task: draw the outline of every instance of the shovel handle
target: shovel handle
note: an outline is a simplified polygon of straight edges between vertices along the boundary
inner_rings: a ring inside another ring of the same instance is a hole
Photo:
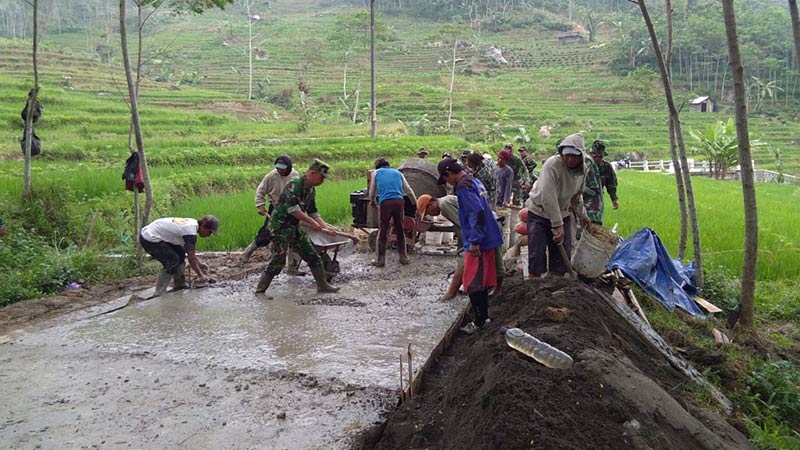
[[[559,243],[558,246],[562,259],[563,260],[566,267],[570,273],[575,277],[576,273],[573,268],[570,261],[569,257],[563,245],[563,243]]]

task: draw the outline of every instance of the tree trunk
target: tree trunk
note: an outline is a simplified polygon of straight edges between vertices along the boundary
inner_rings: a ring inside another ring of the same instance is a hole
[[[375,52],[375,0],[370,0],[370,57],[371,79],[371,111],[370,115],[371,129],[371,137],[377,137],[377,109],[376,104],[377,100],[376,91],[376,75]]]
[[[451,130],[452,119],[453,105],[453,94],[455,77],[456,55],[458,40],[456,39],[454,43],[451,73],[451,78],[449,90],[449,108],[447,126],[447,131]]]
[[[137,151],[139,155],[139,161],[145,187],[145,207],[142,216],[142,224],[147,223],[153,203],[153,197],[148,168],[145,154],[138,108],[138,97],[131,67],[128,49],[126,23],[126,15],[125,0],[119,0],[120,35],[121,47],[130,101],[131,118],[132,120]]]
[[[656,33],[648,10],[644,0],[637,0],[649,34],[661,75],[662,82],[671,120],[674,126],[686,191],[688,212],[692,229],[695,266],[696,272],[696,283],[698,288],[702,288],[703,280],[702,252],[701,248],[699,228],[689,165],[678,111],[675,105],[672,92],[671,79],[664,60]]]
[[[28,98],[25,126],[24,141],[24,182],[22,194],[23,199],[29,198],[31,191],[31,153],[33,133],[33,119],[35,107],[39,90],[38,63],[38,0],[33,0],[33,13],[32,56],[34,75],[34,87],[30,92]]]
[[[680,218],[680,232],[677,253],[677,258],[682,261],[685,257],[687,238],[688,234],[686,198],[685,187],[683,180],[682,169],[682,165],[678,157],[675,134],[675,126],[671,116],[669,119],[669,126],[670,152],[676,184]],[[665,61],[665,66],[668,74],[671,80],[673,45],[673,9],[671,0],[666,0],[665,7],[667,18],[667,42]]]
[[[792,25],[793,36],[795,53],[795,64],[797,69],[800,70],[800,14],[798,13],[797,0],[788,0],[789,6]]]
[[[745,93],[744,72],[739,49],[733,0],[722,0],[724,19],[727,35],[727,40],[734,84],[736,127],[744,204],[745,226],[745,236],[744,257],[741,281],[741,313],[740,320],[743,326],[752,328],[754,315],[754,297],[755,291],[758,242],[758,222],[757,207],[749,135]]]

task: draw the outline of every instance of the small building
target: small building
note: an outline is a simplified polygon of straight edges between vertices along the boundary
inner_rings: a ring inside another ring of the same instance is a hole
[[[703,97],[698,97],[692,100],[690,106],[690,110],[694,112],[714,112],[714,103],[712,99],[708,96],[701,96]]]
[[[583,43],[584,39],[582,34],[578,32],[574,31],[570,31],[568,32],[560,32],[557,34],[557,38],[560,44],[565,45]]]

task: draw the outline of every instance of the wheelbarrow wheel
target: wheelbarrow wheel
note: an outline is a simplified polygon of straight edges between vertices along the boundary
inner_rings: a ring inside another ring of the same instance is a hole
[[[368,247],[371,252],[375,252],[377,248],[377,244],[378,236],[379,233],[378,230],[373,230],[375,231],[370,232],[367,239]]]

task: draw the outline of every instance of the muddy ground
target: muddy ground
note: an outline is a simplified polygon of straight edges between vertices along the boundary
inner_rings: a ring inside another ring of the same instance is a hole
[[[719,414],[695,404],[690,393],[699,388],[666,362],[664,357],[598,296],[604,295],[583,284],[561,280],[522,281],[515,279],[508,284],[504,294],[491,302],[490,313],[494,320],[474,335],[459,335],[449,350],[436,361],[423,384],[421,393],[405,403],[391,415],[387,423],[371,430],[365,448],[386,450],[407,449],[548,449],[752,449],[745,436]],[[565,370],[549,369],[507,346],[498,330],[502,325],[518,327],[570,354],[575,360],[575,367]]]
[[[414,265],[400,267],[392,254],[385,269],[368,267],[369,254],[356,254],[342,259],[342,274],[333,282],[343,287],[339,294],[317,295],[312,278],[279,276],[267,296],[252,294],[263,259],[258,256],[247,267],[236,267],[236,254],[206,257],[215,277],[225,280],[209,288],[177,292],[114,310],[127,302],[126,295],[109,303],[109,299],[139,286],[150,287],[155,277],[144,277],[120,285],[66,293],[61,297],[12,306],[33,311],[26,314],[4,310],[5,342],[0,345],[0,395],[5,401],[0,413],[0,440],[3,448],[26,449],[100,448],[271,449],[349,449],[360,432],[381,422],[397,402],[399,356],[411,342],[417,368],[463,308],[466,300],[444,303],[435,300],[448,283],[444,275],[454,262],[450,257],[413,256]]]

